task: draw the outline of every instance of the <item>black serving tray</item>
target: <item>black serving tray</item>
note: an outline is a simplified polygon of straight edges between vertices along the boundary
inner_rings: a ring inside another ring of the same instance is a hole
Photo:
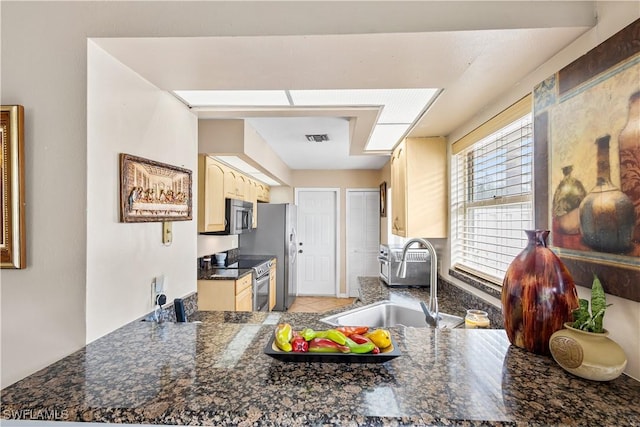
[[[274,342],[275,338],[273,335],[264,347],[264,353],[276,359],[286,362],[313,362],[336,363],[382,363],[398,357],[402,354],[398,348],[392,336],[391,338],[391,346],[383,350],[378,354],[369,353],[365,354],[345,353],[320,353],[298,352],[285,352],[279,349]]]

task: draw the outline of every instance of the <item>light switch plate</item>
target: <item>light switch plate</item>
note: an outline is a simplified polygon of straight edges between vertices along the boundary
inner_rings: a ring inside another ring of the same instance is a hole
[[[163,222],[162,225],[162,243],[165,245],[170,245],[172,242],[172,222]]]

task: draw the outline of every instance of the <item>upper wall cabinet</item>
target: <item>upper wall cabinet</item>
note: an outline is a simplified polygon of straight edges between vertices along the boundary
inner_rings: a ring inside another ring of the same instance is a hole
[[[257,200],[269,202],[269,186],[256,181],[206,155],[199,155],[198,172],[199,181],[198,190],[198,232],[208,232],[225,231],[225,198],[230,198],[244,200],[253,203],[253,228],[257,227]]]
[[[270,202],[270,188],[267,184],[258,183],[257,194],[257,200],[261,202],[266,202],[266,203]]]
[[[226,167],[207,156],[200,155],[198,165],[198,232],[210,232],[223,231],[225,228],[225,201],[224,182]]]
[[[392,209],[391,227],[393,234],[404,237],[445,238],[448,234],[447,230],[448,208],[447,210],[446,139],[439,137],[434,138],[407,138],[399,144],[393,152],[390,162],[391,167]]]
[[[229,198],[236,199],[244,200],[245,186],[246,180],[244,176],[239,172],[233,169],[228,168],[225,172],[224,181],[224,191],[225,197]]]

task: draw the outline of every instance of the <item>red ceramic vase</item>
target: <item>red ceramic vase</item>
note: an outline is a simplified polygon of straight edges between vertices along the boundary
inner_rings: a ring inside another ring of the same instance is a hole
[[[578,297],[574,281],[564,264],[547,246],[548,230],[526,230],[528,241],[527,247],[512,261],[504,277],[501,299],[506,333],[511,343],[534,353],[548,355],[550,354],[548,343],[552,334],[563,328],[563,324],[572,319],[572,311],[578,307]]]

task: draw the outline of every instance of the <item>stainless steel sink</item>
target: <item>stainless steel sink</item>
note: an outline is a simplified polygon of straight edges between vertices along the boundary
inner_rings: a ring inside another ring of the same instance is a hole
[[[320,319],[321,321],[334,326],[358,326],[381,327],[388,327],[401,325],[415,327],[429,327],[426,321],[425,315],[417,302],[415,307],[399,304],[388,300],[384,300],[375,303],[360,307]],[[439,317],[438,328],[454,328],[463,324],[465,320],[461,317],[442,313],[439,313]]]

